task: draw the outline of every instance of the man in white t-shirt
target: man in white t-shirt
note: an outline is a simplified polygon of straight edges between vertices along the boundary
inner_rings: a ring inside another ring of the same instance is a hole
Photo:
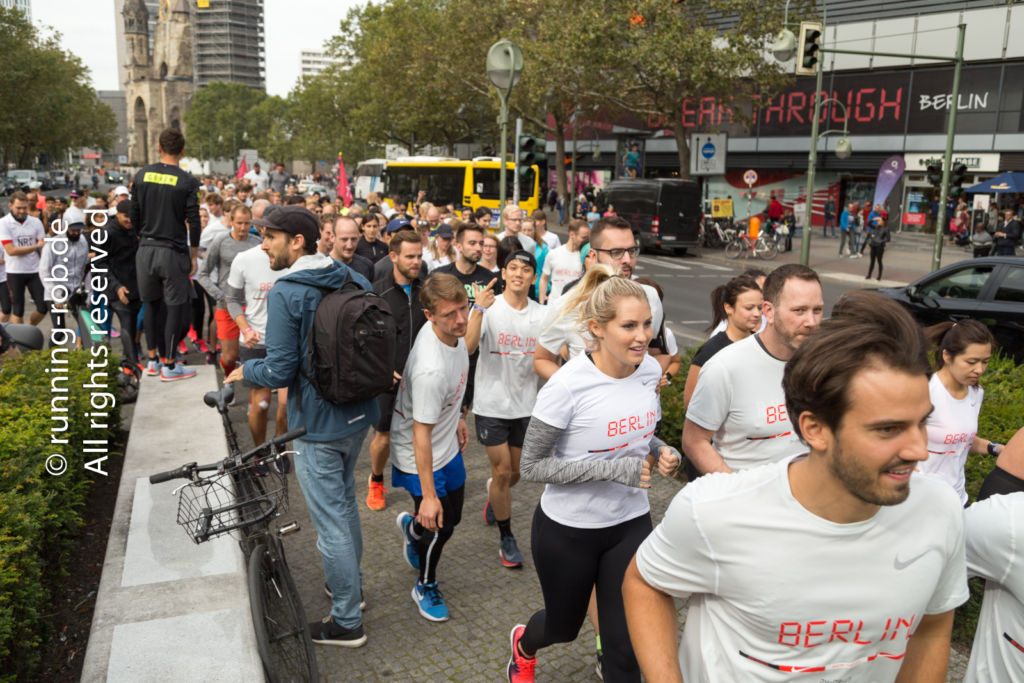
[[[397,523],[402,534],[405,560],[420,572],[411,594],[422,617],[432,621],[447,621],[449,613],[437,585],[437,567],[443,548],[461,519],[466,473],[461,452],[470,435],[461,409],[468,376],[469,362],[464,340],[468,319],[468,297],[462,283],[453,275],[437,272],[421,287],[419,295],[428,323],[419,332],[405,366],[394,407],[391,431],[392,486],[406,488],[413,498],[415,514],[399,513]]]
[[[700,379],[687,411],[682,434],[683,451],[700,473],[731,471],[779,461],[803,450],[788,414],[782,387],[783,371],[788,360],[820,324],[824,306],[821,284],[814,270],[798,264],[786,264],[773,271],[764,282],[764,315],[768,322],[764,331],[728,346],[717,354],[701,368]]]
[[[496,236],[501,240],[508,236],[513,236],[518,239],[523,249],[534,255],[537,247],[534,240],[521,233],[521,226],[523,219],[523,210],[513,205],[507,205],[502,212],[502,224],[505,229]]]
[[[966,557],[969,575],[986,579],[985,590],[965,680],[969,683],[985,683],[995,681],[1024,681],[1024,571],[1020,570],[1024,562],[1024,545],[1018,540],[1024,531],[1024,491],[992,496],[968,506],[965,512],[966,542]],[[1005,448],[1014,447],[1014,439]],[[1018,444],[1024,447],[1024,441],[1018,440]]]
[[[260,163],[255,163],[252,169],[244,175],[244,179],[248,181],[255,193],[261,192],[267,189],[269,182],[269,177],[267,173],[262,171]]]
[[[258,245],[235,256],[230,266],[225,288],[227,310],[241,332],[240,337],[239,360],[242,364],[251,359],[266,358],[265,342],[267,319],[267,295],[279,277],[287,274],[287,270],[273,270],[266,252]],[[248,420],[254,443],[259,444],[265,442],[272,389],[253,385],[250,390]],[[287,432],[287,388],[277,389],[278,403],[275,419],[275,435]],[[262,236],[264,228],[260,225],[259,229]]]
[[[44,298],[44,289],[39,274],[40,254],[45,243],[45,230],[40,220],[28,214],[29,204],[28,198],[23,191],[14,191],[9,198],[9,213],[0,219],[0,242],[5,252],[7,280],[12,302],[12,323],[23,324],[26,288],[31,296],[36,307],[29,319],[29,324],[38,325],[49,310],[49,305]]]
[[[661,522],[640,547],[624,578],[623,594],[631,641],[647,681],[794,681],[794,674],[813,674],[800,680],[858,682],[899,680],[935,683],[945,682],[954,609],[968,598],[964,554],[964,525],[958,498],[948,485],[914,473],[916,464],[928,458],[924,424],[930,410],[928,346],[917,324],[897,303],[874,292],[863,292],[868,306],[834,316],[797,349],[785,371],[785,400],[795,428],[810,453],[735,474],[701,477],[678,493]],[[690,599],[685,628],[677,653],[677,617],[673,597]]]
[[[538,290],[538,298],[541,303],[550,303],[556,301],[561,295],[565,285],[582,277],[584,270],[580,250],[590,239],[590,227],[585,221],[574,219],[569,222],[568,241],[563,245],[553,248],[545,260]]]
[[[585,343],[578,330],[578,319],[574,311],[564,312],[564,301],[549,307],[540,335],[534,361],[535,372],[545,381],[558,369],[563,347],[567,348],[569,360],[585,349]],[[630,224],[618,216],[607,216],[597,221],[590,232],[591,251],[586,257],[594,262],[610,266],[624,277],[633,278],[639,251]],[[648,285],[641,285],[647,296],[652,315],[652,328],[657,335],[664,321],[664,309],[657,291]],[[650,352],[662,367],[663,373],[671,359],[667,354]],[[575,286],[575,282],[568,283],[567,287]],[[564,296],[568,289],[563,289]]]
[[[537,395],[538,383],[532,368],[539,330],[546,311],[542,306],[528,297],[530,285],[535,280],[536,260],[528,252],[521,250],[509,255],[501,272],[505,285],[503,293],[496,297],[490,284],[482,289],[477,285],[466,337],[467,350],[471,353],[480,348],[480,355],[476,368],[476,391],[473,406],[477,436],[486,449],[491,469],[487,484],[488,498],[483,516],[488,524],[497,524],[500,535],[499,556],[505,568],[522,568],[523,559],[511,530],[511,488],[519,481],[519,463],[526,431]]]

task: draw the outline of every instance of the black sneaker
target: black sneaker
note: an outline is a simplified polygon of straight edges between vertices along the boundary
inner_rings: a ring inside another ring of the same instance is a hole
[[[309,626],[313,642],[321,644],[352,648],[361,647],[368,641],[361,624],[353,629],[344,628],[337,624],[330,615],[320,621],[311,623]]]

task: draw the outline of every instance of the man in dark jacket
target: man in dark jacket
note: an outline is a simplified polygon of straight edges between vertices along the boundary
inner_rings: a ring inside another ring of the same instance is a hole
[[[423,281],[421,276],[422,250],[419,236],[411,230],[403,230],[395,233],[390,244],[389,259],[385,261],[391,264],[391,270],[373,283],[374,291],[386,300],[391,310],[397,330],[396,350],[394,370],[395,381],[392,391],[378,396],[377,401],[381,417],[374,427],[376,433],[370,444],[371,470],[366,503],[371,510],[384,510],[386,506],[384,483],[384,468],[389,459],[391,422],[396,394],[404,367],[418,332],[426,320],[418,294]]]
[[[130,200],[124,199],[116,205],[115,220],[108,223],[106,227],[107,237],[106,249],[109,254],[109,281],[108,295],[111,307],[118,317],[120,328],[120,337],[125,358],[130,361],[141,365],[142,360],[135,339],[137,318],[142,306],[137,279],[136,255],[139,245],[138,231],[134,229],[130,216],[131,205]]]
[[[326,401],[300,372],[300,364],[308,355],[308,333],[325,289],[336,290],[351,279],[367,291],[371,286],[365,278],[327,256],[316,253],[320,225],[315,215],[302,206],[287,206],[253,222],[266,228],[262,248],[268,254],[272,270],[290,270],[274,284],[267,297],[266,358],[252,359],[235,369],[224,381],[232,382],[244,379],[254,385],[274,389],[288,387],[288,429],[305,428],[307,433],[293,444],[300,455],[293,461],[316,531],[333,609],[327,617],[310,625],[313,642],[356,648],[366,643],[360,608],[362,537],[355,494],[354,467],[368,429],[379,417],[376,400],[337,404]]]
[[[1004,214],[1005,218],[1002,226],[998,228],[994,235],[995,236],[993,255],[1001,255],[1014,256],[1016,246],[1021,238],[1021,226],[1012,209],[1007,209]]]

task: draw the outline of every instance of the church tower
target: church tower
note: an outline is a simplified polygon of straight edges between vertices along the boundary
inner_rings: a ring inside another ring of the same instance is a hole
[[[149,50],[148,27],[149,14],[143,0],[126,0],[122,11],[127,63],[125,63],[127,111],[131,131],[129,136],[128,155],[129,163],[136,165],[144,165],[149,162],[148,89],[148,79],[151,63]]]

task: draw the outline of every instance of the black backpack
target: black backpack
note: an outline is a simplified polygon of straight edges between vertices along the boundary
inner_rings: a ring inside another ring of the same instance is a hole
[[[396,342],[396,326],[387,301],[373,292],[364,290],[350,279],[338,290],[320,288],[324,295],[316,310],[308,335],[308,352],[300,373],[309,381],[320,396],[331,403],[342,404],[369,400],[391,389],[393,385],[393,370]]]

